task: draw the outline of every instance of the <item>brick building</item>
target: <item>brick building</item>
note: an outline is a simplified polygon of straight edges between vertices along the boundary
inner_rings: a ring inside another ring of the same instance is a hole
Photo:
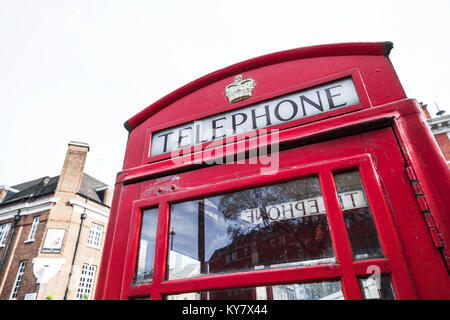
[[[426,104],[421,103],[422,108],[425,115],[427,119],[428,124],[444,157],[450,166],[450,115],[445,115],[445,111],[441,111],[437,112],[436,117],[431,117]]]
[[[9,187],[5,186],[0,187],[0,300],[45,299],[93,299],[104,239],[109,216],[109,207],[110,189],[106,184],[88,175],[83,172],[89,145],[77,142],[70,142],[60,176],[44,177]]]

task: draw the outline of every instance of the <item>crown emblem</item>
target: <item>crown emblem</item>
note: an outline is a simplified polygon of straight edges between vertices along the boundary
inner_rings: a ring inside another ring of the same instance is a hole
[[[251,78],[243,80],[241,75],[236,75],[234,83],[229,84],[225,89],[225,94],[228,98],[230,103],[232,103],[246,99],[250,97],[255,86],[255,81]]]

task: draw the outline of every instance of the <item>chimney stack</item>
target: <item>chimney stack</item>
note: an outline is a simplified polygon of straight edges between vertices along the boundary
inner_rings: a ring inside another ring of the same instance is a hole
[[[78,192],[80,189],[87,153],[89,150],[89,145],[86,143],[71,141],[68,144],[68,148],[66,156],[62,170],[58,181],[57,190],[61,192]]]
[[[425,115],[426,119],[430,119],[431,117],[431,116],[427,108],[427,104],[422,103],[424,102],[419,102],[419,104],[422,110]]]
[[[6,196],[6,195],[8,191],[6,187],[4,186],[0,186],[0,204]]]

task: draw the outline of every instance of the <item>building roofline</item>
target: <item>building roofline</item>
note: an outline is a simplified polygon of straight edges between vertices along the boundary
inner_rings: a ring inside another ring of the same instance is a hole
[[[427,119],[427,123],[429,127],[434,135],[444,133],[449,133],[450,131],[450,115],[443,115],[443,116]]]
[[[12,187],[5,185],[1,185],[0,188],[0,190],[6,189],[4,190],[10,191],[14,193],[16,193],[20,192],[20,190],[12,188]]]

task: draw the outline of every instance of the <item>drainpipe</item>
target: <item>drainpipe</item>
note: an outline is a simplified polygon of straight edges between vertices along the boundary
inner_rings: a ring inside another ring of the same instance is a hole
[[[14,222],[11,234],[8,239],[8,241],[3,253],[0,263],[0,274],[6,258],[6,256],[9,250],[10,245],[15,233],[15,230],[20,219],[20,215],[21,209],[19,209],[19,210],[14,216]]]
[[[80,226],[75,247],[73,257],[68,280],[67,286],[65,291],[64,300],[67,300],[67,296],[73,271],[73,269],[75,262],[76,256],[80,238],[81,233],[83,224],[87,216],[86,212],[86,208],[84,208],[84,212],[81,214],[80,219],[81,219]],[[88,199],[86,197],[86,204]]]

